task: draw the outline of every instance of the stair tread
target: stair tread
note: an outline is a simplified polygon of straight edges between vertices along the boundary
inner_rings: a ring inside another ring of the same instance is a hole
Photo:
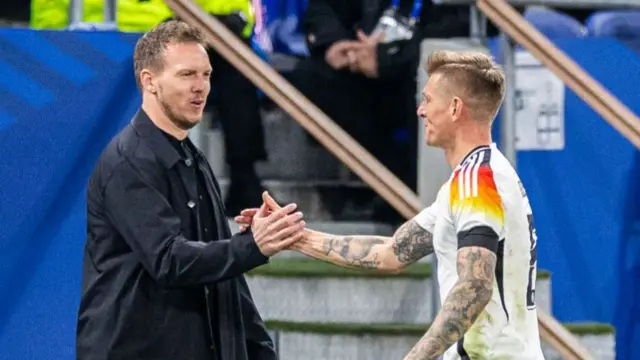
[[[372,214],[375,208],[371,203],[376,197],[372,189],[361,181],[344,179],[305,180],[283,179],[261,180],[263,187],[267,189],[275,199],[282,203],[296,203],[299,209],[304,212],[306,220],[317,221],[344,220],[373,220]],[[230,188],[230,180],[223,178],[219,181],[223,197],[226,197]],[[260,199],[256,198],[256,206],[260,204]]]
[[[431,324],[389,323],[354,323],[332,322],[303,322],[285,321],[273,319],[266,319],[265,323],[268,329],[272,331],[295,332],[316,333],[330,335],[387,335],[422,336]],[[590,322],[568,322],[562,324],[567,330],[576,335],[609,335],[615,333],[615,328],[611,325],[606,323]]]
[[[328,233],[354,234],[363,235],[369,235],[390,236],[394,233],[394,228],[388,224],[366,221],[315,221],[311,220],[307,222],[306,228]],[[239,226],[234,222],[232,218],[228,218],[228,222],[232,232],[239,232]]]
[[[363,270],[347,269],[322,261],[311,258],[274,258],[267,264],[252,270],[246,275],[251,276],[278,277],[285,278],[310,277],[319,278],[360,277],[369,278],[389,278],[420,279],[430,278],[432,274],[432,268],[430,263],[415,263],[410,265],[400,273],[386,273],[369,270]],[[550,272],[543,270],[538,270],[538,279],[545,279],[550,277]]]
[[[275,188],[311,188],[324,187],[331,188],[335,187],[348,188],[370,188],[367,184],[362,181],[356,180],[328,179],[289,179],[285,178],[271,179],[268,178],[261,180],[262,185],[268,189]],[[221,186],[226,186],[230,183],[230,179],[226,177],[222,177],[217,180]]]
[[[384,278],[389,277],[420,279],[431,277],[431,265],[427,263],[419,263],[410,265],[404,270],[398,274],[377,272],[372,270],[361,270],[344,268],[328,263],[313,259],[295,258],[283,259],[272,259],[270,263],[257,268],[248,273],[249,276],[288,277],[362,277]]]

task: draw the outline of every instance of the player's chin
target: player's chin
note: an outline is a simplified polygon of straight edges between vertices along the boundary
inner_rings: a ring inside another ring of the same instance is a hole
[[[203,115],[203,111],[190,111],[185,114],[184,118],[189,124],[190,128],[191,128],[197,125],[201,120]]]
[[[437,143],[437,139],[433,134],[427,133],[425,136],[425,141],[428,146],[438,146]]]

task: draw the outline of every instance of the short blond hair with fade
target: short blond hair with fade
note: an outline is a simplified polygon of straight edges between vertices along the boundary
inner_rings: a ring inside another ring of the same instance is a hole
[[[439,87],[445,90],[451,95],[460,97],[470,110],[472,117],[478,120],[487,120],[492,122],[498,111],[504,97],[505,89],[505,76],[501,67],[488,55],[481,52],[435,51],[428,58],[426,62],[426,70],[429,77],[438,74],[442,75],[438,82],[442,82]]]

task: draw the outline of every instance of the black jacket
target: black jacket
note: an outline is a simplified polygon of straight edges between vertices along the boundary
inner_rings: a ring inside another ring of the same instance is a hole
[[[392,4],[392,0],[309,0],[308,5],[302,25],[304,31],[311,56],[323,59],[326,51],[333,43],[342,40],[356,40],[356,30],[361,29],[368,34],[373,31],[381,15]],[[430,38],[469,37],[469,6],[434,5],[431,0],[422,0],[423,4],[416,30],[412,39],[392,42],[378,45],[377,54],[379,79],[388,79],[398,76],[404,76],[407,70],[414,72],[420,57],[420,44],[423,39]],[[414,0],[400,0],[400,9],[404,15],[410,14],[414,4]],[[490,22],[487,29],[489,37],[497,34],[496,28]]]
[[[87,192],[87,239],[84,254],[82,281],[82,292],[77,325],[77,359],[96,360],[116,359],[129,360],[137,359],[208,360],[213,358],[212,337],[217,336],[222,360],[276,360],[273,344],[255,307],[243,273],[268,261],[260,252],[250,232],[231,235],[222,206],[219,187],[204,156],[199,152],[193,161],[183,159],[144,112],[140,111],[133,120],[108,146],[101,156],[90,179]],[[199,221],[194,204],[195,195],[196,167],[203,169],[208,179],[207,190],[214,206],[217,234],[210,239],[199,238],[194,223]]]

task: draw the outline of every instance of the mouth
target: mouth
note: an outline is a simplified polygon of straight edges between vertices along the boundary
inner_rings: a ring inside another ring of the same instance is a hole
[[[198,109],[203,107],[205,103],[205,101],[201,99],[198,99],[190,101],[190,105],[195,108],[199,108]]]

